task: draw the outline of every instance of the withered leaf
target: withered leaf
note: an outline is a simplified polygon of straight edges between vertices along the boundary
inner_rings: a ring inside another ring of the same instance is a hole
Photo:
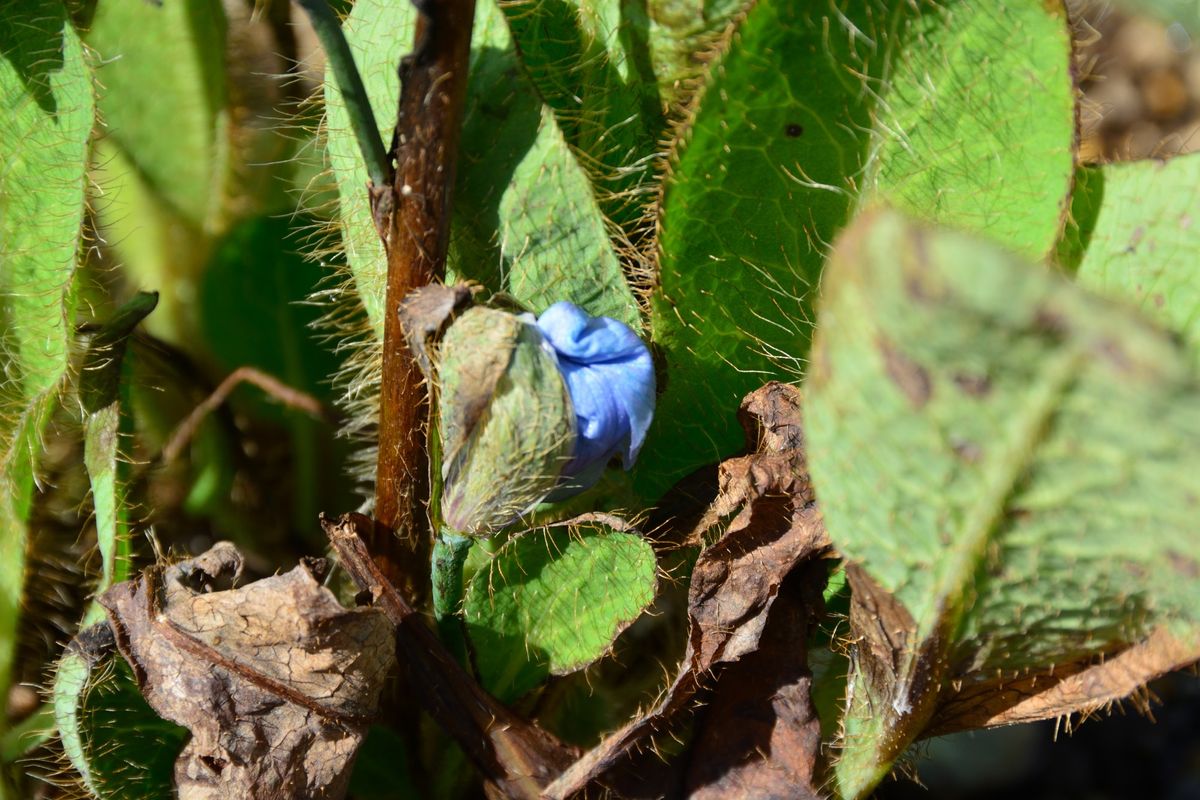
[[[812,560],[791,573],[782,586],[756,650],[726,667],[721,673],[695,733],[689,759],[686,794],[694,800],[721,800],[725,798],[754,798],[758,800],[800,800],[819,797],[816,788],[823,781],[818,769],[821,735],[820,722],[810,696],[812,677],[806,663],[806,644],[816,622],[814,612],[822,607],[821,589],[825,579],[825,564]]]
[[[693,536],[697,542],[724,518],[734,517],[721,537],[701,553],[693,571],[688,597],[689,639],[679,672],[663,699],[646,714],[604,739],[546,789],[547,798],[566,798],[593,784],[614,785],[620,779],[618,766],[653,735],[670,727],[688,709],[701,691],[713,687],[720,697],[729,671],[712,672],[718,667],[737,662],[758,651],[785,578],[805,561],[815,566],[800,579],[806,591],[815,586],[818,603],[825,570],[817,562],[827,551],[829,543],[807,479],[797,388],[772,382],[747,397],[742,406],[750,447],[759,452],[721,464],[720,493]],[[788,653],[765,654],[758,664],[778,670],[765,679],[754,679],[762,693],[755,697],[751,685],[730,692],[719,714],[735,717],[748,707],[773,703],[770,692],[784,691],[774,719],[719,757],[718,770],[750,755],[739,746],[746,745],[758,762],[747,773],[730,777],[761,787],[783,775],[792,783],[777,785],[791,797],[817,794],[805,777],[811,778],[819,747],[819,731],[808,701],[802,636],[797,642],[796,635],[807,623],[781,621],[777,634],[794,648]],[[694,790],[726,788],[706,771],[692,775]],[[733,673],[734,683],[746,684],[745,673]],[[772,753],[772,746],[793,750]]]
[[[230,543],[219,543],[200,557],[146,570],[139,578],[114,586],[99,599],[110,617],[121,652],[132,667],[144,696],[158,714],[189,729],[192,737],[175,763],[175,780],[180,800],[279,800],[289,798],[339,798],[345,795],[351,764],[374,712],[383,681],[395,663],[393,628],[383,613],[371,608],[344,609],[319,581],[320,562],[307,561],[289,572],[234,589],[228,587],[241,575],[242,557]]]
[[[577,752],[531,722],[520,717],[485,692],[452,657],[409,603],[388,581],[367,551],[362,532],[371,530],[372,520],[360,514],[350,513],[335,520],[322,516],[321,523],[346,572],[394,625],[399,650],[411,684],[423,688],[418,698],[438,724],[453,738],[484,777],[487,796],[531,800],[542,798],[542,788],[576,758]]]
[[[1039,673],[1012,679],[989,680],[962,686],[942,702],[925,735],[934,736],[965,730],[1007,725],[1078,714],[1086,716],[1138,693],[1152,680],[1200,662],[1200,641],[1185,642],[1161,627],[1142,642],[1093,662],[1063,666],[1049,673]]]
[[[472,297],[471,289],[463,283],[450,286],[439,284],[431,284],[415,289],[408,293],[399,305],[398,313],[408,346],[426,379],[433,379],[433,360],[430,350],[457,313],[468,305]]]

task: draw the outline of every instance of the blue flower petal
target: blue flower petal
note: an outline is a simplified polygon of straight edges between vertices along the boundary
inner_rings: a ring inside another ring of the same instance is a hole
[[[594,483],[604,465],[619,452],[626,470],[632,467],[643,444],[653,415],[655,403],[655,375],[649,351],[637,334],[621,322],[607,317],[592,317],[570,302],[559,302],[548,309],[538,318],[537,325],[557,356],[575,408],[578,430],[573,460],[564,471],[567,477],[588,477],[587,485]]]

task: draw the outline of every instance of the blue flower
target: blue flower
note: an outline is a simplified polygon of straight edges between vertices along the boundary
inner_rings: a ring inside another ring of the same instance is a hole
[[[564,301],[549,307],[537,320],[537,326],[555,353],[573,404],[577,423],[577,433],[572,459],[564,470],[560,489],[570,494],[592,486],[613,457],[619,454],[626,470],[631,469],[643,444],[654,413],[656,392],[654,368],[648,348],[628,325],[607,317],[592,317],[572,303]],[[560,491],[555,499],[560,499],[565,495]]]

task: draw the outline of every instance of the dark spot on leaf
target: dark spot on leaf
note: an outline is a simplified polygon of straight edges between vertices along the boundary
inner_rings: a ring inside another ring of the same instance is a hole
[[[1131,561],[1127,561],[1123,563],[1124,570],[1138,580],[1143,580],[1149,576],[1149,571],[1142,564]]]
[[[978,444],[964,439],[959,439],[952,442],[952,448],[958,458],[967,463],[972,464],[976,463],[982,458],[982,449]]]
[[[785,128],[786,134],[789,138],[797,138],[803,135],[804,129],[802,125],[795,123],[787,124],[786,130]]]
[[[1068,327],[1066,320],[1060,313],[1054,310],[1043,307],[1038,309],[1035,313],[1033,321],[1036,329],[1043,333],[1057,335],[1065,333]]]
[[[1200,578],[1200,562],[1193,558],[1174,550],[1168,550],[1166,554],[1174,571],[1189,579],[1193,579]]]
[[[1145,228],[1142,226],[1137,226],[1134,230],[1126,247],[1124,252],[1127,254],[1132,254],[1136,252],[1137,248],[1143,239],[1145,234]]]
[[[1153,297],[1153,302],[1156,308],[1160,309],[1164,307],[1165,303],[1165,296],[1161,293],[1155,293]]]
[[[885,368],[889,377],[900,389],[914,407],[919,409],[929,401],[932,393],[932,384],[927,370],[894,347],[886,338],[880,337],[876,342],[884,359]]]
[[[989,375],[979,374],[956,373],[953,377],[954,383],[966,394],[973,397],[985,397],[991,392],[991,383]]]
[[[1007,510],[1006,515],[1009,521],[1015,524],[1025,521],[1031,516],[1031,512],[1027,509],[1016,507]]]
[[[1101,340],[1098,346],[1098,350],[1105,360],[1118,370],[1124,372],[1130,371],[1132,367],[1132,362],[1127,352],[1117,341],[1111,339]]]

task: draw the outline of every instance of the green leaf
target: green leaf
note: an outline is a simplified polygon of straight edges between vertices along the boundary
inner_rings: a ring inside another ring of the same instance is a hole
[[[1000,3],[959,0],[936,5],[926,4],[899,35],[903,43],[889,75],[877,125],[881,143],[872,166],[874,195],[918,217],[981,233],[1033,259],[1045,258],[1059,237],[1070,192],[1074,167],[1075,89],[1071,73],[1071,39],[1066,12],[1060,1],[1028,0]]]
[[[123,362],[129,339],[135,328],[158,306],[158,292],[138,292],[117,310],[109,320],[92,327],[81,367],[79,382],[79,399],[84,412],[96,413],[119,401]]]
[[[356,757],[350,782],[349,795],[357,800],[420,800],[422,795],[415,785],[408,757],[408,742],[394,729],[381,725],[374,725],[369,728]]]
[[[81,698],[86,692],[91,670],[87,658],[77,650],[68,647],[56,667],[52,695],[59,740],[68,759],[78,774],[83,785],[91,797],[98,797],[99,792],[92,777],[89,760],[86,753],[78,716]]]
[[[458,164],[447,280],[472,279],[495,291],[504,291],[539,312],[557,300],[569,299],[594,314],[604,314],[632,324],[637,321],[637,306],[608,236],[608,228],[587,175],[571,151],[555,119],[522,72],[502,15],[491,3],[478,4],[472,43],[472,64]],[[382,310],[386,272],[384,253],[372,220],[366,194],[367,175],[345,109],[335,85],[327,81],[329,153],[341,196],[342,235],[349,267],[377,338],[382,339]],[[396,63],[411,48],[415,11],[409,3],[358,2],[343,26],[368,92],[385,141],[390,139],[398,98]]]
[[[18,625],[25,556],[26,533],[42,431],[62,387],[68,359],[68,341],[74,314],[72,284],[83,221],[88,137],[94,118],[92,87],[81,44],[66,20],[60,3],[34,1],[8,5],[0,17],[0,165],[0,283],[0,471],[0,697],[7,692]]]
[[[862,1],[807,5],[765,1],[749,10],[709,75],[691,125],[682,129],[660,209],[659,287],[652,299],[652,328],[667,360],[667,381],[658,416],[636,475],[641,493],[653,498],[693,469],[735,452],[742,440],[734,414],[741,398],[766,378],[786,378],[799,372],[806,356],[812,317],[812,289],[818,283],[826,248],[863,198],[885,196],[917,215],[982,231],[1028,253],[1045,255],[1057,239],[1073,170],[1073,89],[1069,74],[1070,43],[1062,7],[1029,0],[997,6],[969,0],[915,6]]]
[[[230,180],[231,119],[227,73],[226,16],[217,0],[178,0],[162,4],[133,0],[106,0],[97,3],[84,38],[98,57],[99,112],[106,127],[96,143],[93,173],[97,187],[96,218],[111,255],[134,286],[161,291],[161,306],[146,328],[156,336],[205,358],[194,306],[198,275],[208,258],[211,235],[224,228],[226,185]],[[273,157],[259,153],[260,161],[271,161]]]
[[[648,4],[649,24],[649,50],[663,103],[676,106],[687,102],[695,89],[694,83],[700,72],[705,58],[713,53],[721,44],[721,35],[733,30],[733,22],[752,4],[746,0],[653,0]],[[633,14],[637,6],[633,4],[623,4],[631,7],[624,13]]]
[[[761,0],[749,10],[722,56],[711,65],[692,123],[680,132],[660,209],[659,286],[651,301],[653,338],[663,349],[668,373],[654,425],[634,476],[641,493],[654,498],[688,472],[738,450],[744,438],[734,416],[743,396],[769,378],[797,368],[809,345],[812,295],[824,260],[824,247],[850,218],[856,182],[867,160],[871,110],[863,76],[877,79],[885,60],[857,37],[881,35],[880,25],[888,16],[877,2],[862,0],[839,4],[836,14],[829,4]]]
[[[129,375],[123,364],[128,340],[134,329],[157,305],[158,294],[138,293],[92,336],[84,357],[80,378],[79,395],[84,413],[84,461],[91,486],[99,552],[102,560],[102,572],[94,593],[98,595],[129,576],[131,552],[126,485],[129,475],[128,440],[132,433],[131,405],[122,399],[122,377]],[[97,604],[91,604],[81,626],[86,626],[103,619],[103,612]]]
[[[106,322],[95,327],[84,353],[79,377],[78,398],[84,414],[84,462],[91,486],[98,547],[103,565],[93,596],[130,577],[131,549],[126,488],[130,464],[124,455],[133,429],[129,402],[121,397],[128,373],[124,366],[128,340],[134,329],[157,305],[157,294],[139,293],[126,303]],[[92,661],[77,643],[67,647],[55,670],[52,698],[59,739],[67,756],[86,789],[94,796],[105,797],[94,780],[87,750],[84,714],[91,685]],[[79,629],[100,630],[95,625],[104,621],[104,610],[93,601],[86,610]]]
[[[835,772],[840,797],[863,797],[889,770],[894,759],[921,733],[945,688],[956,681],[1046,672],[1136,643],[1160,627],[1185,642],[1200,641],[1200,601],[1193,576],[1200,565],[1197,505],[1200,501],[1200,384],[1182,349],[1139,315],[1079,289],[1059,275],[962,234],[920,227],[891,212],[879,212],[854,225],[836,248],[825,280],[818,335],[806,387],[806,424],[813,481],[836,548],[866,576],[851,575],[855,601],[876,609],[856,621],[860,668],[850,678],[842,755]]]
[[[1165,162],[1145,161],[1086,168],[1090,175],[1085,191],[1099,210],[1077,273],[1080,284],[1131,300],[1170,329],[1180,334],[1190,347],[1194,363],[1200,366],[1200,273],[1197,269],[1197,259],[1200,255],[1200,154],[1191,154]]]
[[[105,0],[97,4],[85,40],[98,54],[97,79],[102,89],[97,103],[107,128],[106,136],[123,152],[156,197],[195,228],[203,229],[218,224],[225,171],[226,81],[225,14],[216,0],[175,0],[163,4],[134,0]]]
[[[198,308],[195,302],[200,275],[212,249],[211,238],[159,195],[131,158],[114,142],[103,136],[94,141],[91,175],[100,195],[93,201],[96,221],[106,240],[111,257],[131,285],[160,291],[160,304],[156,313],[147,320],[146,330],[159,339],[194,352],[205,345],[198,333]]]
[[[173,796],[174,763],[188,736],[187,730],[160,718],[144,700],[128,666],[120,657],[86,654],[78,647],[70,646],[58,665],[53,693],[53,701],[61,740],[68,758],[79,773],[83,789],[99,800],[159,800]]]
[[[461,143],[450,268],[457,277],[473,279],[495,290],[505,291],[538,313],[559,300],[570,300],[594,315],[610,316],[632,326],[640,326],[637,306],[609,236],[609,228],[589,176],[574,154],[552,109],[544,104],[522,70],[502,16],[489,2],[478,6],[473,58]]]
[[[609,650],[615,638],[643,612],[655,595],[657,582],[655,554],[647,541],[635,532],[616,530],[602,519],[580,520],[516,535],[496,553],[489,567],[476,572],[465,592],[464,613],[481,683],[501,700],[509,703],[539,685],[550,674],[560,675],[579,670],[600,659]]]
[[[642,218],[644,197],[637,190],[654,177],[655,158],[666,122],[652,60],[649,37],[650,18],[643,6],[618,0],[519,0],[501,4],[522,65],[537,91],[550,108],[567,144],[580,156],[607,217],[632,235]]]
[[[1064,270],[1071,272],[1077,271],[1094,231],[1104,192],[1104,170],[1079,165],[1076,169],[1070,208],[1063,232],[1057,246],[1053,261]]]
[[[386,281],[386,257],[372,218],[367,195],[368,176],[345,104],[335,80],[327,76],[325,90],[328,159],[337,181],[340,198],[341,239],[357,291],[378,341],[383,339],[383,311]],[[397,67],[402,56],[412,48],[417,12],[411,3],[392,0],[360,0],[343,22],[343,31],[367,91],[382,140],[389,143],[395,123],[399,94]]]

